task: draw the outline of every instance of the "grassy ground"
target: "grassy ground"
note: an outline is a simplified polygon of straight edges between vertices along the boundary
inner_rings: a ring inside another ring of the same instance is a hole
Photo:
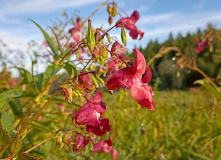
[[[220,102],[216,102],[211,94],[205,91],[200,90],[194,94],[188,91],[169,91],[155,92],[154,100],[155,106],[155,111],[153,112],[143,107],[140,107],[137,103],[131,96],[129,91],[123,91],[115,92],[113,96],[105,92],[103,100],[107,105],[105,116],[110,119],[112,130],[114,134],[114,146],[113,148],[119,151],[118,159],[123,160],[166,159],[170,160],[175,159],[221,159],[221,125],[220,121],[221,115],[221,108]],[[91,145],[88,145],[79,155],[75,155],[72,151],[60,151],[56,146],[55,140],[50,140],[31,153],[38,154],[47,155],[47,159],[80,159],[88,159],[107,160],[112,159],[111,154],[99,153],[90,153]],[[66,122],[71,123],[71,117],[67,118]],[[216,112],[214,112],[212,117],[212,107],[214,107]],[[57,125],[64,124],[60,120]],[[39,130],[39,137],[42,131],[43,130]]]

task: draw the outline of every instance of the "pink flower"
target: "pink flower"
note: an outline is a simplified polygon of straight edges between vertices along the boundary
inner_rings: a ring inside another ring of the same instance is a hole
[[[80,108],[73,118],[73,122],[77,125],[86,125],[86,130],[89,132],[93,132],[94,134],[102,136],[103,135],[107,132],[111,130],[109,123],[109,120],[103,116],[104,111],[105,113],[106,107],[105,103],[101,101],[102,97],[102,93],[98,90],[97,89],[96,95],[89,100],[84,106]],[[100,118],[101,115],[104,118]]]
[[[111,54],[112,53],[119,55],[127,51],[127,49],[122,45],[116,41],[112,46],[111,50]]]
[[[17,79],[13,79],[12,81],[12,85],[14,88],[17,84]]]
[[[74,145],[73,146],[73,150],[75,153],[79,153],[86,145],[87,147],[87,143],[88,144],[90,140],[80,134],[77,134],[75,138]]]
[[[117,64],[119,63],[116,61],[111,61],[109,62],[108,63],[108,71],[113,71],[114,72],[118,71]]]
[[[49,47],[48,42],[47,44],[47,40],[43,40],[45,41],[43,43],[44,47]]]
[[[92,81],[89,75],[87,74],[83,75],[82,76],[80,75],[78,78],[78,88],[83,90],[84,88],[87,92],[91,92],[92,91],[94,86]],[[81,74],[87,73],[83,71],[79,74]]]
[[[133,66],[132,67],[128,66],[125,68],[118,71],[112,75],[108,77],[107,81],[107,85],[106,85],[108,90],[112,90],[117,89],[122,87],[124,88],[131,89],[130,92],[132,96],[136,99],[139,104],[143,106],[148,108],[148,109],[153,111],[154,109],[153,101],[152,97],[154,94],[151,87],[147,84],[150,80],[152,76],[152,75],[151,71],[149,67],[146,67],[146,61],[143,55],[140,51],[136,50],[134,50],[134,51],[136,55],[136,60]]]
[[[62,108],[64,106],[62,104],[58,103],[57,106],[58,108]]]
[[[95,152],[99,152],[112,153],[113,157],[114,160],[117,160],[118,151],[116,150],[114,150],[112,149],[113,145],[112,140],[113,142],[113,134],[112,132],[109,140],[106,140],[100,141],[94,145],[92,150],[90,151]]]
[[[209,41],[207,40],[204,41],[200,39],[197,39],[197,42],[198,46],[196,48],[197,53],[201,52],[202,50],[203,52],[204,47],[208,45],[209,45]]]
[[[129,32],[130,36],[134,39],[137,39],[139,34],[140,36],[139,40],[141,40],[144,35],[144,32],[143,32],[138,29],[137,28],[135,25],[139,18],[139,14],[136,10],[132,13],[131,17],[129,17],[121,18],[120,21],[119,19],[117,23],[122,22],[123,22],[124,26],[127,29],[131,31]],[[115,27],[123,27],[121,26],[123,25],[119,24]]]

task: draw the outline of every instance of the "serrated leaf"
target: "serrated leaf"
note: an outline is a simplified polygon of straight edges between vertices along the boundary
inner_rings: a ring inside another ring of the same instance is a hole
[[[198,80],[193,83],[196,84],[201,84],[202,85],[209,91],[218,99],[221,100],[221,93],[209,83],[204,79],[200,79],[202,80]]]
[[[28,154],[24,153],[22,153],[18,155],[18,159],[16,160],[41,160],[41,158]]]
[[[69,76],[72,76],[72,68],[74,71],[74,76],[77,76],[78,75],[78,71],[75,65],[73,65],[67,62],[68,63],[65,63],[64,69],[68,72]]]
[[[48,79],[50,78],[58,72],[61,68],[60,66],[50,65],[49,65],[46,70],[43,76],[43,80],[42,85],[44,87]]]
[[[19,70],[20,74],[24,79],[23,80],[19,85],[26,84],[31,84],[29,85],[33,88],[34,87],[32,74],[28,71],[22,68],[16,68]]]
[[[10,154],[13,158],[18,152],[19,154],[19,152],[21,149],[23,145],[22,144],[22,138],[20,134],[18,132],[13,139],[10,147]]]
[[[48,44],[48,45],[51,49],[53,53],[55,58],[59,58],[58,50],[53,42],[51,38],[41,27],[41,26],[38,25],[35,21],[31,20],[34,24],[35,22],[36,27],[37,25],[38,27],[42,32],[44,36],[44,37],[46,40]]]
[[[22,117],[23,115],[22,108],[20,102],[20,100],[16,98],[16,99],[9,101],[9,104],[14,114],[14,116],[18,117]]]
[[[11,130],[15,127],[13,125],[14,119],[14,117],[10,116],[2,107],[1,123],[3,130],[4,130],[10,134],[14,131]]]
[[[2,126],[0,124],[0,146],[3,145],[8,145],[9,144],[11,140],[10,141],[10,137],[7,132],[3,130]]]
[[[26,92],[25,91],[17,90],[12,90],[5,92],[1,94],[0,95],[0,108],[4,106],[7,102],[14,98],[20,97],[21,96],[25,94]]]

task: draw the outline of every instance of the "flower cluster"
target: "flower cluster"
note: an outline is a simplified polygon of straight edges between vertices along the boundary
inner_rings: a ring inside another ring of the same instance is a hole
[[[122,87],[127,89],[131,89],[130,92],[134,99],[135,98],[140,105],[148,108],[148,109],[153,111],[154,109],[153,101],[152,97],[154,94],[151,87],[147,84],[150,82],[152,75],[151,71],[149,67],[146,67],[146,61],[143,55],[140,51],[136,50],[134,50],[134,51],[136,55],[136,60],[131,68],[128,64],[126,68],[120,70],[113,74],[108,77],[107,82],[107,89],[111,91]]]
[[[76,153],[79,153],[91,140],[94,144],[94,148],[93,146],[92,152],[99,152],[112,153],[115,160],[117,157],[117,153],[119,153],[115,150],[112,150],[112,141],[113,137],[112,133],[111,136],[110,140],[106,141],[107,140],[101,141],[96,143],[95,140],[94,135],[96,136],[100,136],[102,137],[105,133],[110,131],[111,129],[110,124],[109,126],[109,121],[104,115],[105,109],[106,111],[106,106],[104,102],[102,102],[102,94],[98,89],[95,96],[88,100],[88,101],[84,106],[80,108],[74,116],[73,118],[73,122],[77,127],[82,126],[82,125],[86,127],[86,132],[90,133],[90,137],[89,139],[86,137],[78,133],[75,138],[75,143],[73,149]]]

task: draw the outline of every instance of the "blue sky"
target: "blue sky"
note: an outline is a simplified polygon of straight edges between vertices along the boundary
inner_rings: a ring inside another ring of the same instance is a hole
[[[161,42],[165,40],[170,32],[174,33],[175,37],[179,31],[184,35],[188,32],[196,32],[197,28],[205,29],[208,22],[212,22],[217,28],[221,27],[221,0],[141,0],[115,0],[120,8],[121,8],[130,16],[135,9],[140,13],[140,18],[136,25],[140,30],[145,32],[144,38],[140,41],[135,41],[128,37],[128,48],[132,48],[134,44],[139,45],[146,46],[149,41],[157,39]],[[65,10],[70,15],[74,13],[78,10],[81,17],[86,18],[104,1],[102,0],[28,0],[0,0],[0,39],[14,47],[18,47],[23,48],[27,47],[27,42],[31,40],[39,41],[39,42],[43,41],[43,36],[35,25],[27,19],[32,19],[38,23],[44,28],[51,25],[53,21],[61,15]],[[103,9],[99,10],[95,16],[91,19],[93,23],[94,27],[99,27],[103,24],[106,30],[109,26],[107,23],[107,17],[106,6]],[[111,34],[119,38],[120,29],[115,29]],[[114,18],[114,23],[121,17]]]

